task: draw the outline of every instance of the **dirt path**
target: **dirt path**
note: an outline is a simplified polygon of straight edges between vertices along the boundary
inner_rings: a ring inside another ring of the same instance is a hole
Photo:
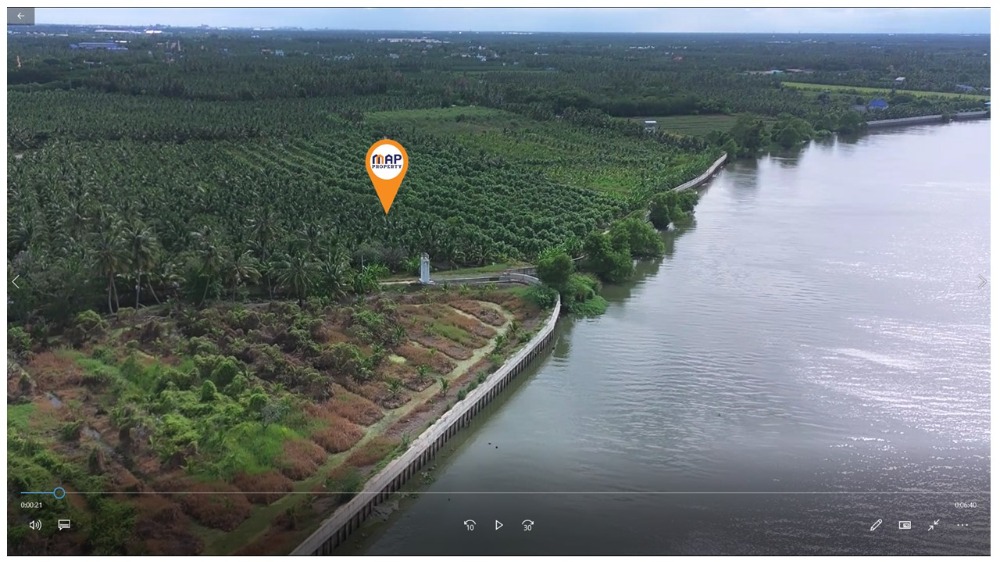
[[[440,385],[433,384],[422,391],[411,394],[411,399],[396,409],[387,411],[383,418],[367,428],[363,437],[349,450],[329,456],[326,462],[318,468],[313,476],[294,483],[293,491],[268,506],[255,506],[251,515],[239,527],[229,532],[205,527],[195,524],[194,530],[205,542],[204,555],[217,555],[230,554],[262,537],[270,528],[273,520],[285,511],[302,503],[314,495],[312,490],[323,483],[330,471],[339,466],[353,453],[378,436],[383,434],[397,422],[418,407],[430,401],[440,394]],[[459,379],[481,360],[489,355],[493,347],[492,338],[487,344],[474,350],[470,358],[456,361],[456,367],[443,377],[450,382]],[[505,318],[504,325],[497,327],[488,325],[472,315],[449,306],[456,313],[475,320],[486,326],[496,330],[498,334],[503,333],[509,328],[514,315],[497,304],[485,301],[476,301],[497,311]],[[424,420],[421,415],[415,419],[416,427],[426,427],[436,412],[432,409]],[[449,395],[457,392],[458,388],[453,384],[449,389]],[[368,477],[375,476],[373,471]],[[325,513],[319,519],[329,515]]]

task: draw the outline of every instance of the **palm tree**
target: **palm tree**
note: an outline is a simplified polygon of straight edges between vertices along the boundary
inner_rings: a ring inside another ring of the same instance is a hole
[[[354,291],[358,294],[362,294],[374,291],[379,288],[379,279],[388,275],[388,270],[384,265],[378,264],[370,264],[362,267],[360,272],[357,273],[354,278]]]
[[[275,263],[273,269],[275,270],[278,283],[286,290],[291,292],[298,300],[301,307],[305,297],[315,288],[320,274],[320,264],[311,253],[303,251],[298,251],[291,254],[285,254]]]
[[[209,227],[204,227],[202,230],[190,233],[195,242],[195,261],[198,272],[198,276],[202,278],[204,286],[201,302],[204,303],[207,298],[209,289],[221,273],[224,262],[222,254],[215,242],[215,235]]]
[[[388,387],[390,395],[393,399],[397,398],[401,393],[403,385],[401,380],[397,378],[390,378],[387,382]]]
[[[95,237],[93,251],[97,267],[102,277],[108,279],[107,290],[109,312],[114,312],[119,306],[118,296],[115,278],[124,267],[127,259],[124,245],[119,226],[116,220],[111,218]],[[112,295],[114,299],[114,306],[112,306]]]
[[[252,233],[252,241],[250,245],[261,267],[261,273],[267,285],[269,297],[274,297],[273,276],[266,269],[267,265],[271,263],[275,248],[274,247],[279,231],[274,218],[269,208],[264,207],[257,218],[251,219],[249,226]]]
[[[227,283],[232,287],[233,293],[233,300],[237,300],[237,292],[239,288],[248,283],[254,283],[258,281],[261,276],[257,261],[254,257],[252,250],[247,250],[233,259],[229,260],[225,267],[225,276]]]
[[[319,259],[319,269],[322,289],[327,293],[335,298],[343,297],[346,293],[345,288],[347,282],[349,271],[348,263],[345,252],[338,248],[329,252],[325,258]]]
[[[167,298],[174,294],[184,281],[184,278],[177,263],[168,259],[164,259],[156,263],[147,274],[147,287],[158,304],[161,302],[153,288],[154,280],[156,285],[164,289]]]
[[[129,264],[134,272],[136,297],[135,305],[138,310],[141,300],[141,282],[143,271],[148,271],[153,266],[156,247],[156,240],[151,230],[139,220],[135,219],[123,229],[123,236],[129,255]]]
[[[418,381],[422,384],[425,382],[430,374],[430,369],[427,365],[421,364],[417,366],[417,371]]]
[[[315,254],[321,251],[322,242],[325,237],[325,233],[317,223],[308,223],[295,232],[298,239],[298,243],[310,252]]]

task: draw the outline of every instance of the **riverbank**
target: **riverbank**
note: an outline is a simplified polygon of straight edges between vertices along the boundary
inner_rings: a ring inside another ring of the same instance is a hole
[[[866,125],[868,129],[875,129],[933,123],[941,123],[948,122],[948,117],[952,120],[988,119],[990,116],[990,111],[977,111],[975,112],[961,112],[946,116],[942,114],[875,121],[867,121]]]
[[[376,511],[376,507],[398,492],[407,481],[420,471],[449,440],[491,401],[534,359],[543,352],[543,348],[549,343],[559,315],[558,300],[546,321],[528,343],[470,392],[462,398],[416,439],[402,455],[394,460],[368,482],[352,500],[340,508],[292,552],[293,555],[327,555],[346,540]],[[537,279],[521,276],[519,282],[536,283]]]
[[[728,154],[723,152],[723,155],[719,158],[703,173],[697,177],[674,188],[671,189],[678,192],[698,187],[702,185],[710,179],[728,160]]]

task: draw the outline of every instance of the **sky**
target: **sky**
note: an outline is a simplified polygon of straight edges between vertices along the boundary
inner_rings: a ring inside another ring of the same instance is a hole
[[[572,8],[202,8],[40,8],[36,8],[36,24],[151,25],[234,27],[288,27],[371,30],[455,31],[647,32],[853,33],[990,33],[990,10],[986,8]]]

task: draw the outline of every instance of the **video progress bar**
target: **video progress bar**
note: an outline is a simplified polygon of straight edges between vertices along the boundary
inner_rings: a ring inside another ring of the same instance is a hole
[[[927,491],[919,492],[897,491],[736,491],[560,491],[430,491],[418,492],[394,491],[390,495],[570,495],[944,495],[977,496],[990,495],[990,491]],[[67,492],[67,494],[88,495],[173,495],[177,494],[194,495],[244,495],[248,492],[236,491],[167,491],[163,492],[149,491],[137,492],[112,491],[108,492]],[[365,492],[331,491],[316,492],[302,491],[284,491],[266,492],[254,491],[253,494],[279,495],[309,495],[313,496],[350,494],[357,495],[380,495],[386,492]]]

